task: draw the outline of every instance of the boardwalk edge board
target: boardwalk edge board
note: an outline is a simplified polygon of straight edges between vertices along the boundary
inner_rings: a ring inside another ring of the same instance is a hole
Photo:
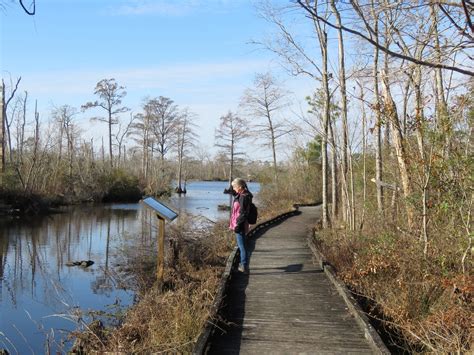
[[[313,241],[314,229],[308,236],[308,244],[317,259],[318,263],[328,278],[333,284],[347,305],[350,312],[354,317],[357,323],[364,331],[365,338],[368,340],[372,348],[379,354],[391,354],[375,328],[371,325],[367,316],[345,285],[337,276],[333,268],[326,260],[324,256],[317,248]]]
[[[214,320],[222,305],[224,297],[233,269],[235,269],[238,264],[239,256],[237,245],[230,254],[226,262],[226,266],[221,279],[219,288],[208,318],[204,327],[197,339],[193,349],[192,354],[198,355],[206,353],[205,352],[208,340],[214,328]],[[292,210],[260,223],[256,225],[248,233],[247,237],[253,238],[263,232],[274,224],[300,213],[298,209],[299,205],[295,204]]]

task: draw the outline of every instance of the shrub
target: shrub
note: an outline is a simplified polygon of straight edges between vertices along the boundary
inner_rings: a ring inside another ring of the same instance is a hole
[[[138,179],[121,169],[115,169],[99,177],[99,183],[105,193],[102,198],[102,202],[137,202],[142,196],[142,192],[139,187]]]

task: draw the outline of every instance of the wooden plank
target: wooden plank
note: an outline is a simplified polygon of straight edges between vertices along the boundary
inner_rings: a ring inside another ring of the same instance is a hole
[[[313,255],[307,245],[306,239],[310,228],[317,221],[319,209],[315,207],[305,207],[302,214],[293,217],[268,230],[259,238],[249,241],[250,267],[250,275],[236,273],[232,276],[224,302],[225,306],[222,312],[223,321],[219,323],[209,341],[206,354],[232,354],[237,353],[262,354],[295,353],[368,354],[374,352],[364,335],[364,330],[359,327],[344,301],[323,271],[314,261]]]

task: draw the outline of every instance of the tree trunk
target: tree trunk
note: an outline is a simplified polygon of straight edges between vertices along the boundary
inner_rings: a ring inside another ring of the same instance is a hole
[[[11,137],[10,133],[7,115],[7,109],[9,104],[14,97],[20,83],[22,77],[19,77],[16,82],[15,87],[12,89],[10,97],[6,101],[5,96],[5,84],[3,78],[1,83],[2,89],[1,88],[0,113],[0,141],[0,146],[1,172],[4,172],[5,168],[5,142],[6,138],[5,134],[8,134],[9,143],[10,159],[10,163],[12,161]]]
[[[416,133],[417,141],[419,153],[424,165],[425,156],[424,139],[424,127],[425,125],[423,105],[423,98],[421,88],[421,67],[417,66],[414,71],[413,80],[415,95],[415,111]]]
[[[277,164],[276,147],[275,134],[273,127],[272,122],[270,117],[268,117],[270,131],[271,137],[271,145],[273,161],[274,173],[274,183],[277,184],[277,179],[278,175]]]
[[[35,126],[34,143],[32,161],[27,174],[24,187],[25,191],[27,191],[31,192],[33,188],[33,184],[32,181],[34,178],[34,172],[36,168],[36,164],[38,160],[39,140],[39,114],[37,110],[37,101],[35,104],[35,115],[34,113],[35,121]]]
[[[71,179],[72,182],[73,170],[73,139],[71,129],[72,128],[68,126],[67,138],[68,140],[68,150],[69,170],[69,176]]]
[[[378,63],[379,59],[379,49],[375,46],[374,53],[374,65],[373,69],[374,89],[374,94],[375,104],[374,102],[376,116],[375,129],[375,179],[378,181],[382,181],[383,177],[382,158],[382,152],[381,125],[382,125],[379,89]],[[383,214],[383,199],[384,199],[382,186],[377,185],[377,205],[379,213]],[[371,5],[371,9],[374,21],[375,40],[378,45],[378,15],[375,14],[374,4],[372,0]]]
[[[362,106],[362,148],[363,170],[363,190],[362,209],[362,213],[359,228],[362,229],[363,227],[365,216],[365,207],[367,195],[367,174],[366,163],[367,147],[366,128],[367,130],[366,123],[366,118],[365,103],[363,85],[358,82],[360,89],[360,95]]]
[[[59,124],[59,137],[58,142],[59,148],[58,146],[58,151],[57,168],[59,169],[61,163],[63,150],[63,143],[64,125],[63,118],[61,117]]]
[[[105,163],[105,154],[104,139],[102,135],[101,140],[102,144],[101,146],[101,150],[102,162]]]
[[[322,210],[322,222],[323,228],[329,228],[328,205],[328,155],[327,151],[328,139],[328,129],[330,117],[329,108],[329,91],[328,87],[327,72],[323,76],[323,85],[325,93],[326,93],[323,123],[322,148],[321,146],[322,154]],[[322,60],[325,62],[327,60]]]
[[[435,89],[436,111],[437,124],[441,131],[445,140],[444,155],[446,156],[449,150],[450,138],[452,129],[447,106],[446,99],[444,93],[443,76],[441,68],[435,68]],[[439,38],[438,24],[439,22],[437,8],[433,3],[430,6],[432,25],[433,23],[433,34],[435,54],[435,59],[437,63],[441,64],[443,60]]]
[[[349,152],[349,162],[348,160],[349,165],[348,169],[350,181],[351,193],[351,201],[350,208],[351,206],[350,223],[350,228],[351,230],[355,230],[356,219],[355,200],[355,186],[353,170],[352,152],[350,150]]]
[[[410,200],[412,194],[411,183],[409,173],[408,161],[406,151],[404,138],[401,129],[396,106],[391,94],[387,76],[385,72],[382,79],[385,115],[387,119],[390,123],[393,136],[393,142],[399,169],[402,187],[405,199],[408,223],[408,224],[411,229],[414,225],[414,212]]]
[[[348,154],[348,135],[347,112],[347,102],[346,81],[344,47],[344,40],[342,30],[343,29],[339,28],[338,34],[339,75],[341,98],[341,105],[342,131],[343,138],[342,147],[341,173],[342,177],[342,181],[346,181],[346,187],[341,183],[342,212],[344,221],[347,221],[349,211],[351,210],[351,205],[348,198],[344,198],[347,194],[347,188]],[[331,0],[331,7],[336,17],[336,26],[341,27],[341,19],[339,11],[338,11],[334,0]],[[344,194],[344,189],[346,190]]]
[[[229,187],[230,187],[233,180],[233,176],[234,160],[234,140],[232,139],[231,143],[230,160],[229,179]],[[229,197],[229,208],[230,206],[229,216],[231,216],[232,210],[232,206],[233,198],[232,193]]]
[[[142,165],[142,174],[144,178],[144,181],[147,181],[148,173],[148,161],[149,159],[148,154],[149,138],[149,134],[147,126],[148,124],[146,120],[144,123],[145,127],[144,128],[143,145],[142,150],[143,150]]]
[[[112,140],[112,122],[111,107],[109,110],[108,128],[109,128],[108,132],[109,136],[109,147],[110,163],[110,167],[113,168],[113,159]]]
[[[339,210],[338,187],[337,164],[337,160],[336,143],[334,134],[333,125],[331,121],[329,121],[329,134],[330,144],[332,148],[331,151],[331,215],[332,221],[335,221],[338,215]]]
[[[178,143],[178,181],[177,192],[180,193],[184,192],[183,188],[182,187],[182,172],[184,153],[185,132],[186,128],[184,124],[181,130],[183,131],[179,133],[180,135]]]
[[[408,107],[408,103],[410,96],[410,90],[411,84],[410,86],[411,80],[412,75],[413,74],[409,74],[409,78],[405,83],[404,89],[402,113],[403,117],[402,124],[403,122],[402,130],[403,136],[407,136],[408,127],[407,126]],[[411,73],[414,71],[412,70],[411,69]]]
[[[23,154],[25,139],[26,114],[26,107],[27,103],[28,93],[29,92],[25,91],[25,95],[23,103],[23,109],[22,120],[19,135],[18,133],[19,140],[17,146],[19,147],[18,152],[19,150],[19,155],[17,159],[17,160],[21,166],[24,158]]]
[[[322,64],[321,71],[322,86],[324,97],[324,103],[322,129],[323,127],[321,148],[322,166],[322,228],[329,228],[328,203],[328,160],[327,149],[330,115],[330,92],[329,88],[328,65],[327,40],[327,34],[321,25],[317,17],[313,17],[313,23],[319,40]],[[313,5],[313,9],[317,15],[318,9],[318,0]],[[310,1],[307,0],[307,5],[310,5]]]
[[[177,191],[178,193],[182,193],[183,192],[182,183],[182,172],[183,160],[181,156],[180,156],[178,160],[178,182]]]
[[[5,169],[5,153],[4,155],[5,149],[5,121],[6,117],[5,112],[5,86],[3,80],[2,81],[1,97],[0,104],[0,131],[0,141],[1,139],[0,145],[0,149],[1,169],[1,173],[3,173]]]

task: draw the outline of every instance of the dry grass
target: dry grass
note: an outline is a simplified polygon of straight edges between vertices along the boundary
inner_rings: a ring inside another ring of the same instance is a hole
[[[128,310],[119,327],[111,329],[105,329],[98,324],[92,324],[82,332],[74,334],[78,340],[76,348],[88,353],[108,351],[130,353],[158,353],[162,352],[185,353],[191,351],[193,344],[208,319],[226,259],[231,249],[231,238],[224,225],[217,225],[205,234],[198,234],[182,226],[194,224],[187,223],[170,231],[164,283],[159,286],[155,283],[155,264],[150,256],[145,253],[145,249],[135,248],[128,251],[127,276],[129,281],[134,280],[137,290],[138,302]]]
[[[362,232],[350,232],[342,230],[321,231],[316,238],[319,248],[337,270],[340,277],[354,292],[369,300],[373,307],[373,316],[378,317],[382,313],[386,324],[392,333],[401,336],[397,341],[409,352],[446,353],[466,353],[472,350],[474,342],[474,320],[473,315],[474,277],[462,273],[459,264],[461,253],[457,244],[451,240],[445,241],[442,234],[435,239],[434,245],[427,256],[423,257],[423,245],[417,238],[409,235],[401,235],[383,223],[371,221],[371,228]]]
[[[287,172],[283,172],[279,175],[278,184],[270,183],[262,184],[258,197],[257,204],[259,208],[259,217],[263,220],[290,211],[295,203],[305,204],[306,203],[314,203],[321,200],[321,195],[319,187],[317,183],[318,180],[315,176],[315,171],[305,174],[300,171],[293,169]]]
[[[164,352],[168,351],[179,352],[188,352],[202,329],[209,315],[209,311],[217,288],[220,274],[219,270],[213,269],[188,274],[186,280],[182,279],[178,281],[173,277],[174,290],[163,292],[157,288],[152,288],[143,297],[138,304],[129,311],[125,321],[122,326],[112,332],[107,342],[107,348],[127,352]]]

